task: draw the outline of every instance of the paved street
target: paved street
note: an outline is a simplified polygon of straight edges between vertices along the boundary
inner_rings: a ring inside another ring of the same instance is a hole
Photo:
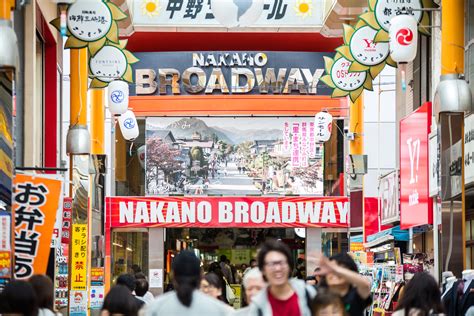
[[[210,183],[208,189],[205,193],[210,195],[214,194],[231,195],[261,194],[261,191],[254,186],[252,178],[249,177],[245,174],[239,174],[236,163],[234,162],[228,162],[227,167],[227,175],[224,174],[225,166],[223,163],[219,171],[219,176],[216,176],[214,179],[210,178]]]

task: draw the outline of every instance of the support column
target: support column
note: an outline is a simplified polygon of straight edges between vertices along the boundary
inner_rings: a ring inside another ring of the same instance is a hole
[[[154,269],[162,269],[162,275],[164,280],[165,276],[165,248],[165,228],[150,228],[148,240],[149,240],[149,250],[148,248],[149,256],[149,261],[148,266],[149,270]],[[163,283],[161,288],[150,288],[149,290],[156,296],[161,294],[164,292]]]
[[[465,0],[442,0],[441,7],[442,7],[441,18],[442,22],[441,43],[441,78],[452,75],[457,76],[464,74],[464,46],[465,22],[464,18]],[[466,258],[465,215],[465,206],[464,163],[461,163],[461,212],[457,212],[446,206],[452,203],[457,206],[457,203],[452,201],[460,201],[451,197],[444,201],[443,208],[443,239],[445,246],[442,250],[442,258],[445,262],[440,266],[452,271],[459,277],[461,270],[465,269]],[[455,113],[440,113],[439,118],[438,132],[440,135],[441,153],[445,150],[450,150],[453,145],[459,141],[464,145],[464,114],[460,112]],[[441,181],[451,181],[452,177],[459,177],[450,175],[449,167],[441,163]],[[461,161],[464,162],[464,146],[462,146],[462,152]],[[453,218],[453,225],[450,225],[450,218]],[[459,243],[462,239],[461,247],[459,249]]]
[[[71,182],[69,195],[73,198],[72,220],[72,224],[88,224],[88,237],[91,233],[89,220],[90,202],[85,205],[80,205],[80,197],[75,194],[80,190],[84,190],[82,186],[74,187],[77,181],[74,180],[88,174],[88,168],[87,164],[90,147],[90,137],[87,128],[87,98],[88,78],[87,67],[88,69],[87,48],[80,49],[70,49],[70,125],[67,140],[67,149],[70,156],[70,176]],[[89,240],[87,247],[87,271],[90,271],[90,253],[91,245]],[[69,289],[68,296],[70,299],[71,283],[71,272],[68,283]],[[69,260],[69,271],[71,271],[71,261],[72,257],[70,255]],[[90,192],[90,187],[85,189]],[[72,250],[72,245],[68,248]]]
[[[350,102],[349,131],[354,134],[354,140],[349,141],[349,155],[364,155],[364,140],[363,136],[364,120],[364,108],[363,95],[362,93],[355,102]],[[354,223],[361,223],[364,228],[364,205],[363,182],[363,175],[359,175],[351,176],[350,180],[358,183],[362,185],[360,190],[358,189],[351,193],[351,209],[350,213],[351,227],[353,227]],[[363,231],[364,239],[363,237],[363,242],[365,242],[365,231]],[[359,215],[362,219],[356,219]],[[360,210],[360,212],[355,212]]]
[[[316,253],[318,254],[322,252],[322,228],[307,228],[306,233],[305,252],[307,255]],[[306,276],[312,276],[315,269],[317,267],[315,262],[311,262],[307,260],[306,263]]]

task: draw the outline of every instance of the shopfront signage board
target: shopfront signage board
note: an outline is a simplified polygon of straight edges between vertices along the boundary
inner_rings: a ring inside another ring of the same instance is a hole
[[[136,28],[142,26],[151,26],[164,28],[169,27],[174,29],[179,28],[197,28],[215,30],[220,28],[225,30],[223,25],[215,18],[215,13],[228,11],[230,20],[224,25],[235,26],[248,26],[250,30],[254,28],[318,28],[322,27],[325,9],[323,1],[314,1],[272,0],[268,1],[256,0],[251,1],[233,0],[191,1],[159,0],[145,0],[143,1],[133,1],[133,23]],[[255,14],[259,15],[258,19],[253,23]],[[212,5],[216,6],[213,12]],[[263,11],[261,5],[264,1]]]
[[[439,152],[438,137],[437,133],[431,133],[429,136],[429,193],[430,197],[436,196],[440,192],[439,181]]]
[[[199,197],[106,197],[106,207],[111,228],[142,227],[188,227],[215,228],[238,227],[278,228],[305,227],[334,227],[345,228],[349,226],[349,202],[347,197]]]
[[[420,22],[423,16],[423,7],[422,0],[401,1],[397,0],[377,0],[374,11],[376,19],[378,23],[384,30],[388,32],[390,27],[390,20],[394,17],[401,14],[406,14],[412,16],[418,22]]]
[[[57,178],[35,175],[17,174],[14,179],[15,191],[14,201],[15,219],[15,279],[26,279],[35,274],[45,274],[47,269],[49,255],[54,226],[62,188],[62,181]]]
[[[472,114],[464,118],[464,156],[465,178],[465,183],[466,185],[474,183],[474,116]]]
[[[380,178],[379,189],[381,208],[381,223],[384,225],[390,224],[394,222],[398,222],[400,220],[399,201],[399,183],[398,172],[395,170]]]
[[[400,121],[400,225],[402,229],[406,229],[421,225],[432,224],[432,202],[429,193],[428,139],[429,131],[431,124],[431,103],[428,102]]]
[[[330,95],[332,90],[319,80],[324,72],[324,57],[333,57],[335,53],[303,52],[226,51],[222,52],[147,52],[134,54],[140,60],[131,66],[136,84],[134,89],[130,89],[130,96],[177,95],[208,95],[231,94],[310,95]],[[336,79],[346,78],[350,62],[343,62],[344,58],[340,58],[333,68],[335,82],[339,84],[340,80]],[[340,87],[352,90],[356,85],[360,87],[364,82],[366,73],[351,74],[351,80],[344,80]]]

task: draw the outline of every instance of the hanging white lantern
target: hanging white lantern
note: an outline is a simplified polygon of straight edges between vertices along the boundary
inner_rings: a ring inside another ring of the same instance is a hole
[[[135,116],[133,112],[129,110],[128,110],[118,118],[120,129],[125,140],[133,140],[137,138],[139,134],[139,130],[137,121]]]
[[[143,169],[145,166],[145,155],[146,145],[142,145],[144,146],[140,146],[137,151],[137,156],[140,164]]]
[[[108,87],[108,100],[109,110],[112,115],[120,115],[126,112],[128,108],[129,98],[129,87],[127,82],[118,80],[115,80],[110,83]]]
[[[390,43],[390,50],[391,58],[398,63],[398,67],[401,73],[402,89],[406,90],[406,82],[405,78],[406,74],[406,64],[413,61],[416,57],[417,52],[418,32],[418,28],[417,21],[412,16],[406,15],[400,15],[391,19],[391,23],[389,31]]]
[[[327,141],[330,139],[332,128],[332,119],[333,121],[332,115],[327,112],[320,112],[316,114],[315,119],[315,141],[318,143],[322,143]]]

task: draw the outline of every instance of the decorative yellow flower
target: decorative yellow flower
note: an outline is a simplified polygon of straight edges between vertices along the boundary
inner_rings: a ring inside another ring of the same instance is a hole
[[[295,5],[293,8],[295,11],[297,16],[299,16],[303,18],[303,19],[309,16],[310,18],[312,15],[312,9],[313,5],[312,0],[297,0]]]
[[[159,0],[143,0],[141,7],[143,16],[144,15],[146,15],[149,17],[158,16],[160,12],[161,8],[159,5]]]

